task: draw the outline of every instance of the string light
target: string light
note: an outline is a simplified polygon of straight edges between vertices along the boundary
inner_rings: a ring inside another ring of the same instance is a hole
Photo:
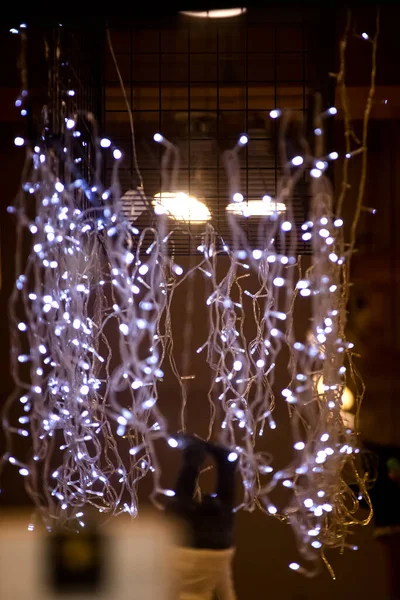
[[[107,191],[101,184],[100,172],[95,172],[95,186],[77,176],[67,146],[59,176],[49,150],[40,142],[41,161],[28,150],[24,180],[14,209],[18,220],[17,265],[21,264],[26,235],[33,245],[23,274],[18,271],[11,301],[13,376],[23,395],[16,399],[23,413],[11,434],[32,437],[35,456],[33,469],[7,452],[2,461],[16,466],[49,523],[75,518],[84,527],[82,507],[89,504],[103,512],[136,514],[138,482],[147,475],[153,479],[152,499],[175,496],[173,490],[163,489],[155,442],[162,438],[172,450],[180,444],[168,431],[168,424],[158,402],[159,386],[167,361],[182,388],[181,426],[185,429],[185,386],[174,356],[171,309],[178,286],[194,277],[207,278],[207,297],[199,298],[208,312],[208,330],[197,352],[207,363],[212,379],[209,400],[212,406],[209,433],[220,430],[231,462],[237,461],[243,489],[239,508],[252,509],[260,504],[268,514],[286,517],[295,531],[300,553],[308,560],[319,561],[322,548],[342,546],[352,516],[346,506],[342,475],[345,465],[353,465],[355,438],[342,421],[341,410],[346,371],[342,368],[352,349],[342,336],[345,323],[343,270],[348,259],[341,249],[343,219],[333,216],[333,194],[324,172],[327,164],[308,155],[282,158],[287,173],[274,201],[270,196],[244,202],[240,189],[240,166],[236,155],[249,139],[244,133],[225,157],[229,185],[228,224],[233,242],[229,248],[209,222],[212,215],[205,204],[170,185],[154,197],[155,225],[139,231],[131,227],[121,211],[118,163],[123,153],[115,147],[113,181]],[[278,425],[273,417],[275,368],[283,352],[290,351],[290,381],[278,401],[290,404],[294,458],[280,471],[275,471],[270,457],[257,449],[256,439],[272,434]],[[311,199],[308,219],[302,226],[302,240],[310,241],[312,268],[298,280],[296,259],[297,237],[293,196],[296,183],[311,163]],[[197,263],[186,272],[169,256],[174,221],[204,224]],[[311,295],[311,336],[300,342],[294,338],[293,307]],[[76,207],[75,189],[101,195],[104,204],[83,211]],[[259,244],[251,248],[242,217],[259,216]],[[280,509],[270,502],[270,494],[279,483],[291,494],[290,506]],[[118,334],[118,360],[112,363],[108,327]],[[286,138],[288,122],[283,112],[280,142]],[[51,474],[42,491],[37,471]],[[153,139],[171,149],[171,144],[158,132]],[[250,320],[254,338],[246,338],[244,323]],[[114,147],[107,137],[95,141],[102,148]],[[75,128],[75,119],[66,119],[66,130]],[[269,115],[274,120],[282,114],[275,108]],[[304,572],[298,563],[289,564],[292,570]],[[223,276],[218,256],[224,252]],[[15,145],[24,145],[24,138],[15,138]],[[335,161],[338,154],[332,151],[327,158]],[[28,375],[21,363],[30,362]],[[338,111],[333,106],[326,113],[333,115]],[[246,280],[242,273],[257,275]],[[167,216],[172,230],[167,232]]]

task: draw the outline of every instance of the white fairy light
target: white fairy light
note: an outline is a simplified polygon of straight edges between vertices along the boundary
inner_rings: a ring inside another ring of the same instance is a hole
[[[304,442],[297,442],[294,444],[294,448],[297,450],[302,450],[306,447],[305,446]]]
[[[283,278],[281,277],[277,277],[273,280],[273,284],[278,287],[282,287],[283,286],[285,282]]]
[[[274,200],[268,195],[244,202],[236,166],[228,174],[230,203],[226,209],[231,240],[228,245],[211,225],[212,215],[205,203],[176,190],[171,181],[152,201],[157,217],[153,227],[134,231],[121,213],[116,162],[115,179],[106,192],[97,178],[87,182],[74,177],[65,161],[65,179],[59,181],[50,170],[53,163],[42,140],[15,214],[25,228],[30,225],[29,239],[35,241],[30,257],[39,280],[17,278],[14,306],[18,306],[18,320],[13,316],[13,328],[21,340],[14,361],[17,375],[29,370],[19,365],[19,357],[26,357],[31,378],[17,406],[23,411],[15,434],[32,436],[37,457],[50,453],[51,443],[62,435],[50,489],[54,501],[74,519],[84,515],[77,508],[93,503],[102,512],[136,514],[137,485],[142,477],[153,477],[153,495],[174,496],[174,491],[160,488],[160,468],[153,442],[162,438],[173,449],[180,445],[171,435],[157,399],[168,360],[184,393],[185,379],[193,379],[168,350],[174,341],[173,312],[175,290],[200,275],[210,288],[202,303],[209,317],[208,334],[197,352],[206,361],[213,376],[210,398],[218,404],[222,429],[229,434],[229,461],[236,461],[243,484],[243,508],[252,509],[259,498],[270,515],[288,516],[302,548],[319,555],[306,532],[314,531],[322,548],[329,544],[327,511],[335,532],[341,500],[336,488],[344,462],[353,456],[354,444],[341,428],[341,391],[346,384],[341,365],[349,348],[346,340],[338,340],[342,315],[334,315],[340,293],[346,291],[338,261],[344,259],[340,235],[324,188],[327,161],[307,156],[307,165],[314,165],[310,211],[301,230],[302,239],[310,242],[312,268],[296,283],[297,230],[293,200],[295,178],[306,160],[300,156],[282,161],[287,173]],[[290,403],[292,435],[294,446],[293,460],[280,472],[273,470],[270,457],[258,452],[255,440],[264,435],[266,426],[275,431],[273,388],[282,348],[289,349],[291,360],[290,382],[277,401]],[[197,230],[198,262],[186,270],[175,263],[174,232],[183,222],[208,225]],[[294,342],[292,314],[298,295],[313,298],[305,304],[311,310],[312,340]],[[101,196],[105,204],[80,211],[74,202],[77,189]],[[289,510],[271,504],[269,493],[279,483],[292,497]],[[255,217],[260,233],[258,246],[250,245],[243,217]],[[112,148],[115,161],[123,156],[107,137],[96,141],[96,148]],[[328,387],[319,395],[312,374],[323,375]],[[111,360],[107,330],[112,330],[118,347]],[[255,325],[256,335],[253,340],[246,339],[245,319]],[[249,140],[243,133],[232,151],[234,157]],[[155,141],[169,147],[161,134],[154,134]],[[323,506],[318,505],[321,489],[327,490]],[[29,213],[25,205],[31,198],[37,202]],[[185,407],[183,402],[180,426],[185,429]],[[253,275],[236,286],[243,273]],[[278,109],[270,112],[271,119],[281,116]],[[111,459],[110,465],[103,460],[105,451]],[[219,253],[224,253],[223,276]],[[118,453],[114,435],[124,452]],[[101,249],[97,233],[103,230]],[[337,153],[331,152],[326,159],[334,160]]]
[[[23,137],[17,136],[16,138],[15,136],[14,143],[15,145],[20,147],[24,145],[25,143],[25,141]]]
[[[286,231],[290,231],[292,229],[292,225],[290,221],[284,221],[281,226],[282,230],[288,232]]]
[[[269,114],[270,118],[275,119],[276,119],[281,115],[281,111],[278,109],[272,109]]]
[[[295,156],[291,161],[294,166],[298,166],[302,165],[304,161],[303,157],[299,156]]]

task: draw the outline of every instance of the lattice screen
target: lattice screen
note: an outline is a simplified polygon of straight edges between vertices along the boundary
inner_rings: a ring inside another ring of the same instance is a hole
[[[179,189],[197,197],[206,203],[212,213],[212,223],[228,242],[229,236],[225,214],[228,197],[227,182],[221,159],[222,151],[233,146],[241,133],[248,133],[249,143],[241,152],[241,191],[246,199],[260,199],[265,193],[274,196],[279,175],[279,167],[276,148],[278,123],[269,118],[269,111],[274,108],[289,108],[306,113],[308,94],[316,88],[322,90],[325,82],[317,79],[321,53],[314,52],[315,42],[313,33],[318,15],[304,15],[300,9],[296,14],[279,14],[275,11],[249,12],[241,17],[219,20],[190,18],[179,15],[164,20],[144,18],[111,27],[111,36],[134,116],[139,163],[148,199],[161,190],[160,159],[163,149],[153,141],[153,133],[160,132],[179,147],[181,156]],[[123,151],[125,156],[121,171],[123,193],[137,184],[132,162],[128,116],[114,66],[109,52],[107,52],[105,71],[105,131]],[[176,234],[174,238],[177,254],[189,254],[196,251],[196,238],[204,227],[191,225],[190,229],[195,240],[184,234]],[[295,203],[295,219],[301,223],[307,211],[307,186],[303,183],[298,188]],[[245,222],[250,240],[257,229],[256,218],[249,218]],[[137,217],[141,226],[152,219],[149,210]],[[307,254],[307,245],[299,240],[299,251]],[[323,77],[328,78],[328,65]]]

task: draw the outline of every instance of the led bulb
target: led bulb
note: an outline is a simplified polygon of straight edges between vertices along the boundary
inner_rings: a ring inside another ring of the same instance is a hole
[[[155,133],[153,137],[153,140],[158,143],[159,143],[163,142],[164,138],[160,133]]]
[[[284,284],[284,279],[281,277],[277,277],[273,280],[273,284],[278,287],[282,287]]]
[[[17,146],[23,146],[25,142],[24,138],[17,136],[14,140],[14,144]]]
[[[270,118],[274,119],[278,118],[281,114],[281,111],[279,109],[275,109],[271,111],[270,112],[269,114]]]
[[[122,153],[119,149],[115,149],[113,152],[113,155],[114,159],[118,160],[122,158]]]
[[[111,140],[110,140],[107,138],[102,138],[100,142],[100,146],[103,148],[109,148],[111,145]]]
[[[304,161],[302,156],[295,156],[291,161],[294,166],[298,166],[302,165]]]
[[[236,192],[233,196],[233,201],[236,202],[242,202],[244,199],[243,195],[239,192]]]
[[[242,145],[246,145],[248,143],[248,139],[247,135],[242,135],[239,139],[239,144]]]

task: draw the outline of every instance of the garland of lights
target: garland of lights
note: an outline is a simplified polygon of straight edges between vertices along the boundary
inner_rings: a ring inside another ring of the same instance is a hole
[[[212,290],[205,300],[209,317],[209,332],[198,353],[204,355],[213,378],[208,397],[210,408],[209,438],[214,436],[231,449],[229,460],[237,461],[243,485],[243,498],[237,508],[258,508],[287,522],[293,527],[302,557],[316,565],[308,570],[293,562],[289,567],[309,575],[315,573],[326,548],[344,546],[348,527],[354,523],[358,502],[342,473],[350,469],[363,497],[368,498],[364,481],[355,468],[356,434],[345,426],[341,413],[341,400],[346,380],[346,362],[351,365],[352,345],[344,339],[351,253],[345,251],[342,219],[334,214],[332,189],[324,173],[330,161],[338,159],[336,151],[315,159],[304,139],[300,140],[303,154],[287,159],[285,141],[291,114],[273,110],[269,117],[281,119],[279,144],[283,174],[275,199],[245,200],[240,191],[238,152],[249,140],[242,134],[236,146],[223,155],[232,203],[226,208],[232,243],[228,247],[210,224],[206,223],[197,263],[185,274],[170,253],[174,230],[166,227],[171,218],[208,221],[211,215],[203,204],[175,189],[179,155],[174,145],[157,133],[153,140],[166,146],[163,169],[171,156],[175,157],[174,175],[154,200],[155,224],[140,231],[123,219],[117,170],[123,153],[106,138],[99,140],[92,115],[87,115],[95,133],[96,167],[93,186],[80,177],[71,150],[71,140],[80,136],[76,114],[65,118],[65,142],[62,155],[43,138],[38,144],[15,137],[15,145],[26,146],[26,160],[21,189],[11,210],[17,218],[16,285],[10,299],[12,372],[18,389],[6,403],[2,418],[8,446],[1,462],[16,465],[49,530],[56,521],[71,527],[84,526],[84,506],[91,505],[101,512],[137,514],[138,482],[149,473],[153,480],[152,499],[158,504],[158,495],[174,496],[174,492],[160,486],[159,439],[175,449],[180,442],[171,436],[158,402],[158,384],[167,361],[182,385],[173,354],[171,308],[178,286],[197,277],[206,277]],[[280,392],[288,406],[295,456],[283,470],[274,471],[272,456],[257,450],[257,438],[278,427],[272,415],[276,401],[273,390],[275,367],[284,348],[289,349],[288,386]],[[311,205],[307,221],[301,227],[303,240],[312,244],[312,265],[303,276],[296,254],[297,236],[292,205],[295,186],[307,171],[311,177]],[[292,315],[298,302],[311,302],[311,331],[306,340],[295,340]],[[114,167],[111,187],[105,190],[100,179],[101,152],[112,152]],[[243,225],[244,218],[258,214],[258,248],[250,247]],[[289,505],[279,510],[270,498],[278,484],[293,491]],[[30,438],[31,450],[26,461],[13,453],[14,435]],[[34,239],[24,267],[22,257],[27,232]],[[256,334],[252,340],[246,339],[244,322],[251,322]],[[332,107],[318,117],[318,123],[338,111]],[[222,278],[218,267],[221,254],[227,266]],[[83,197],[93,200],[89,208],[78,208]],[[28,91],[23,90],[17,104],[22,107]],[[178,217],[172,213],[176,198],[180,207]],[[16,404],[23,410],[14,425]],[[118,349],[110,340],[117,335]],[[182,407],[182,430],[186,426]]]

